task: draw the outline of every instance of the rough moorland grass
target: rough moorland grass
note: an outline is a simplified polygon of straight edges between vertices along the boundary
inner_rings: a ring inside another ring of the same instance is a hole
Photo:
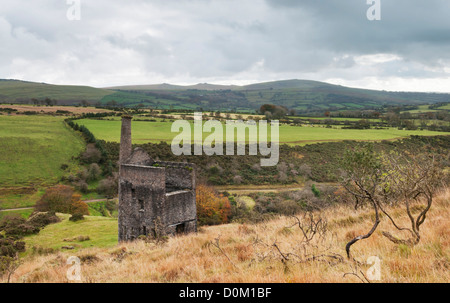
[[[296,145],[302,145],[320,142],[326,142],[348,140],[365,140],[370,141],[389,140],[416,135],[430,136],[447,134],[449,133],[415,130],[417,131],[400,130],[393,128],[378,130],[375,129],[363,130],[302,126],[304,127],[286,125],[280,125],[280,143]],[[154,122],[132,121],[132,135],[133,143],[137,144],[141,144],[149,142],[156,143],[163,141],[170,142],[179,133],[171,133],[171,127],[172,123],[168,121],[162,122]],[[79,125],[84,125],[99,139],[107,141],[116,142],[120,142],[120,121],[84,119],[76,121]],[[204,140],[210,133],[204,132],[203,136]]]
[[[61,169],[61,164],[68,164],[70,169],[78,164],[72,160],[72,157],[78,156],[84,147],[84,144],[80,136],[65,126],[62,117],[40,116],[0,116],[0,187],[7,187],[28,186],[35,187],[39,185],[47,185],[56,183],[65,172]]]
[[[358,278],[350,273],[366,273],[373,264],[364,264],[372,256],[378,257],[381,262],[380,266],[381,280],[371,282],[403,283],[450,282],[450,232],[449,212],[450,189],[437,196],[427,219],[421,229],[421,242],[413,248],[407,248],[394,244],[381,235],[382,230],[394,230],[387,220],[383,220],[378,229],[370,238],[357,243],[352,248],[353,256],[361,263],[359,271],[355,271],[355,263],[344,258],[343,262],[332,265],[325,262],[296,262],[295,256],[286,254],[293,251],[301,254],[302,248],[299,244],[304,236],[292,217],[283,217],[255,225],[232,224],[200,228],[200,233],[170,238],[166,244],[147,243],[140,241],[113,246],[113,239],[116,235],[116,229],[109,239],[105,231],[112,232],[114,228],[99,224],[115,224],[114,220],[89,218],[86,222],[72,223],[65,221],[46,227],[40,235],[27,238],[27,245],[30,240],[57,248],[68,243],[60,239],[87,236],[93,239],[75,244],[86,247],[96,241],[96,247],[75,251],[54,253],[44,256],[25,258],[13,277],[12,282],[67,282],[67,259],[71,256],[78,256],[82,259],[81,272],[83,282],[175,282],[256,283],[361,282],[362,275]],[[327,237],[317,243],[316,255],[336,253],[345,256],[345,244],[356,235],[366,233],[373,225],[371,208],[355,210],[351,205],[340,205],[315,214],[327,219],[329,232],[336,237]],[[393,213],[397,222],[407,226],[408,218],[404,211],[395,208]],[[99,230],[105,230],[103,243],[97,239]],[[279,252],[285,252],[286,261]]]
[[[0,207],[3,209],[11,209],[18,208],[31,207],[35,205],[37,201],[41,198],[45,191],[44,189],[40,189],[36,190],[31,187],[26,193],[22,193],[18,190],[14,193],[15,189],[10,189],[11,194],[7,194],[1,195],[0,193]]]

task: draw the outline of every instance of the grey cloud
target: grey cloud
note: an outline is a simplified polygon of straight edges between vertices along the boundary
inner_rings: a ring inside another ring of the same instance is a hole
[[[165,82],[184,83],[255,80],[260,81],[292,78],[311,78],[315,80],[400,77],[405,78],[450,78],[444,69],[450,63],[450,2],[435,0],[382,0],[382,20],[370,22],[366,17],[367,4],[365,0],[307,0],[303,1],[257,0],[252,1],[220,0],[213,1],[193,0],[168,1],[158,0],[149,1],[137,0],[128,1],[82,0],[82,20],[71,22],[66,19],[67,3],[62,0],[3,0],[0,9],[0,65],[0,78],[19,76],[27,80],[104,86],[126,84],[139,84]],[[358,64],[357,57],[382,53],[396,55],[402,59],[369,65]]]

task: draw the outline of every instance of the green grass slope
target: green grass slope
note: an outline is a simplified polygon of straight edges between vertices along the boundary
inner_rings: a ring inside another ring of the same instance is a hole
[[[118,244],[118,224],[117,219],[95,216],[85,216],[84,220],[76,222],[69,221],[70,215],[62,214],[57,214],[63,220],[58,223],[49,225],[40,231],[39,234],[26,237],[24,240],[26,244],[27,253],[31,252],[33,247],[49,248],[60,251],[63,246],[72,246],[76,250],[81,248],[96,247],[112,247]],[[76,238],[81,237],[89,238],[90,240],[82,241]]]
[[[105,96],[114,93],[114,92],[105,89],[101,89],[85,86],[55,85],[14,80],[0,80],[0,103],[19,102],[27,101],[33,99],[43,99],[47,98],[59,100],[59,104],[75,103],[84,100],[92,102],[96,102],[100,100]]]
[[[60,166],[63,164],[68,164],[69,168],[77,165],[71,158],[78,156],[84,148],[84,143],[82,139],[65,125],[62,117],[40,116],[0,116],[0,188],[9,187],[13,187],[36,186],[44,184],[52,184],[57,182],[64,173]]]

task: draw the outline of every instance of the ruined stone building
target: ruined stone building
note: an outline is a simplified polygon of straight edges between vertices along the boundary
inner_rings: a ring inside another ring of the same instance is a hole
[[[119,230],[119,241],[131,241],[142,235],[150,236],[171,235],[180,233],[197,232],[197,227],[195,181],[195,165],[188,163],[154,161],[143,149],[139,148],[132,150],[131,135],[131,116],[122,116],[119,168],[119,214],[118,218]]]

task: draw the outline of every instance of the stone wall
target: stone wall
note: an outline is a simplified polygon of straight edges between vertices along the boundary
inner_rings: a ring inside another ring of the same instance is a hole
[[[195,164],[190,163],[170,162],[157,161],[153,163],[161,167],[165,167],[166,171],[166,187],[168,192],[179,190],[191,189],[195,189],[196,186],[195,181]]]
[[[165,172],[164,168],[159,168],[131,165],[122,165],[121,169],[119,205],[119,241],[128,241],[136,239],[140,235],[150,235],[156,232],[155,223],[165,226],[164,217],[165,187]]]
[[[196,220],[196,212],[195,195],[195,191],[179,191],[166,194],[166,200],[164,206],[164,220],[167,226],[181,224],[185,222],[192,221]]]

